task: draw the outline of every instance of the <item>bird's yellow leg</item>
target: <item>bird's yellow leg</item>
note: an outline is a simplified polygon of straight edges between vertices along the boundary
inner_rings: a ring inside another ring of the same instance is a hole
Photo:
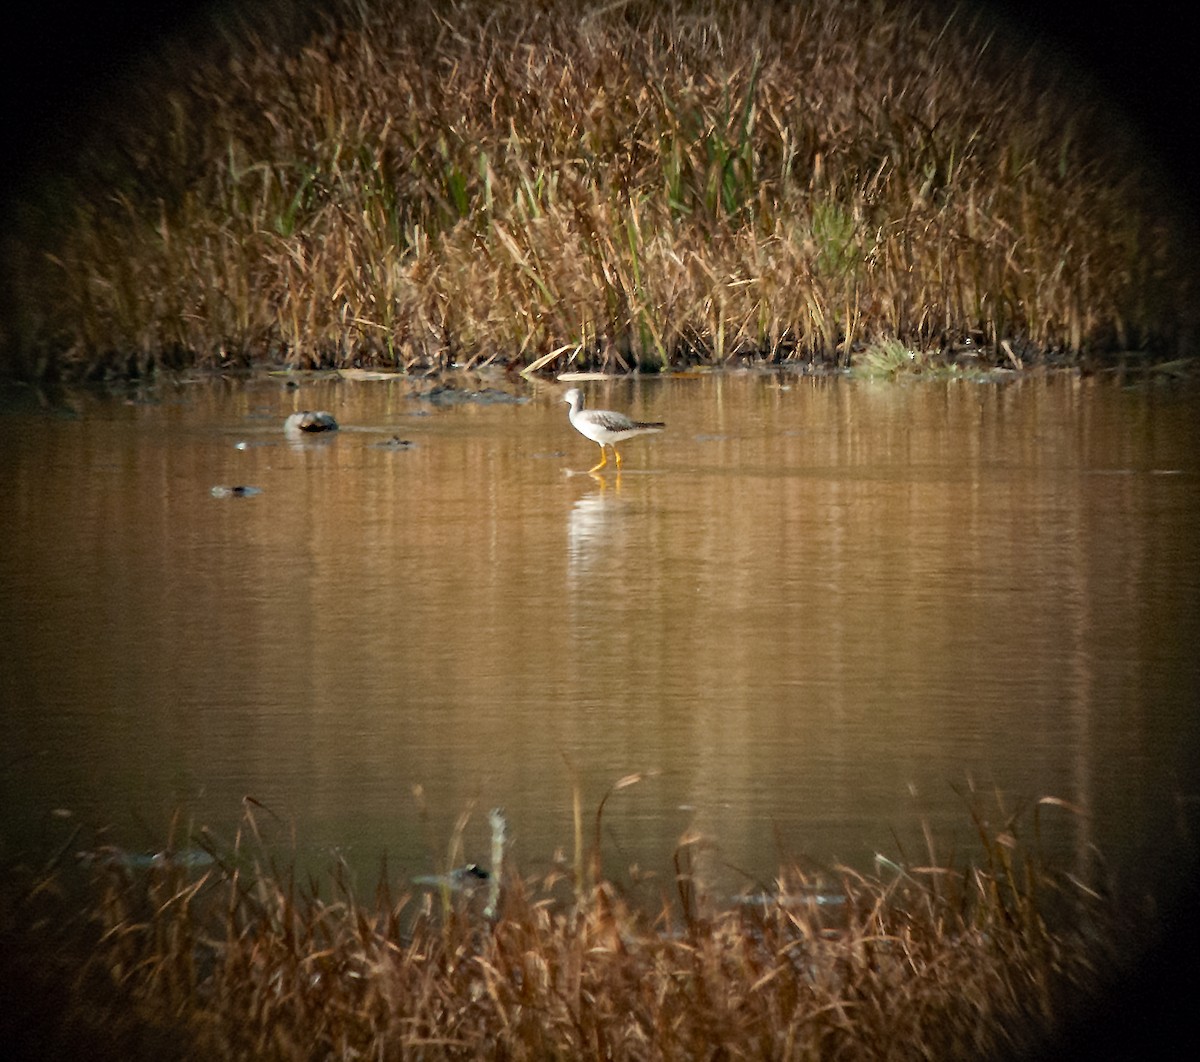
[[[617,469],[620,470],[622,465],[622,460],[618,450],[614,444],[613,448],[615,459]]]
[[[601,454],[601,460],[599,463],[589,470],[589,472],[595,472],[607,466],[607,455],[606,450],[603,444],[600,444]]]

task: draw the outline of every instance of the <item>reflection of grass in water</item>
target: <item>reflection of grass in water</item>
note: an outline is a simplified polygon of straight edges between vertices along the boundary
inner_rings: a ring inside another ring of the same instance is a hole
[[[507,868],[500,913],[489,920],[470,891],[417,896],[393,893],[385,876],[370,898],[358,896],[343,866],[327,881],[302,882],[252,854],[260,836],[251,810],[237,842],[206,869],[164,861],[136,869],[116,859],[95,861],[77,914],[60,869],[5,877],[0,912],[11,945],[1,958],[45,999],[58,1047],[86,1047],[86,1057],[372,1057],[647,1058],[750,1057],[977,1057],[1034,1043],[1114,969],[1113,903],[1043,864],[1022,833],[1036,834],[1047,799],[1026,816],[1001,814],[995,827],[975,812],[981,850],[972,866],[939,865],[931,849],[923,867],[881,860],[877,877],[838,867],[819,874],[785,871],[776,886],[732,906],[713,904],[692,870],[702,841],[684,837],[676,854],[676,899],[650,911],[634,908],[614,883],[596,876],[596,851],[583,852],[583,819],[576,810],[576,857],[540,879],[523,879]],[[463,822],[459,821],[449,853],[457,853]]]
[[[69,174],[41,183],[0,263],[20,297],[3,341],[29,373],[56,361],[81,372],[267,360],[295,367],[375,364],[411,368],[500,360],[551,369],[672,365],[739,358],[813,357],[845,363],[866,336],[890,335],[919,348],[970,330],[995,357],[1006,338],[1026,352],[1099,350],[1187,331],[1186,267],[1172,249],[1175,227],[1140,157],[1105,107],[1053,82],[1060,64],[1010,48],[986,27],[939,19],[928,6],[875,3],[744,4],[729,0],[676,4],[462,3],[443,9],[354,0],[315,16],[237,31],[223,25],[228,57],[159,64],[187,77],[140,86],[153,103],[142,110],[128,100],[96,125]]]

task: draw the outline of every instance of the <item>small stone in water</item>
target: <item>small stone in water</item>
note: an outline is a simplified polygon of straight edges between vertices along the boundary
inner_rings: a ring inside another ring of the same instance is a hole
[[[333,415],[325,411],[301,411],[290,415],[285,421],[284,429],[288,434],[303,433],[311,433],[338,430],[338,425]]]
[[[215,486],[210,490],[213,497],[247,497],[262,493],[261,488],[245,485],[236,485],[234,486]]]

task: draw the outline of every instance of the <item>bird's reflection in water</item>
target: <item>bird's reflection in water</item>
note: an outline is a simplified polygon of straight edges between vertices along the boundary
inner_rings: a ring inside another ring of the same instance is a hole
[[[596,484],[596,490],[577,499],[568,516],[567,539],[569,574],[573,578],[585,573],[596,559],[612,549],[619,537],[623,504],[620,498],[620,475],[610,478],[591,472],[590,477]]]

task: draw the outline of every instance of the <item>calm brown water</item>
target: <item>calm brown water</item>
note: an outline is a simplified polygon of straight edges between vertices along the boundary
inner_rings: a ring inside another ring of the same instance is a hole
[[[12,410],[3,417],[0,788],[8,853],[66,836],[62,808],[134,850],[161,847],[173,810],[230,835],[250,794],[294,828],[299,851],[324,863],[334,848],[370,876],[385,850],[395,877],[429,872],[461,812],[474,804],[464,857],[487,862],[486,809],[507,809],[522,869],[535,871],[572,843],[571,784],[577,775],[588,815],[618,778],[640,771],[647,777],[610,798],[604,813],[607,867],[666,874],[676,841],[689,829],[711,838],[711,871],[720,889],[750,884],[724,863],[767,878],[790,856],[870,867],[874,853],[925,859],[919,826],[927,821],[945,854],[972,841],[964,791],[1000,792],[1011,807],[1049,795],[1079,804],[1085,816],[1045,808],[1046,841],[1068,862],[1086,870],[1092,843],[1122,868],[1173,858],[1175,815],[1196,793],[1200,538],[1200,396],[1061,377],[1004,383],[888,383],[786,376],[715,375],[583,385],[591,403],[669,422],[667,433],[628,443],[623,475],[588,476],[598,450],[569,427],[559,385],[483,382],[528,396],[523,404],[431,404],[414,381],[204,382],[161,388],[132,402],[85,392],[71,397],[75,414]],[[294,444],[279,429],[290,411],[329,408],[345,430]],[[253,497],[213,497],[214,485],[260,487]],[[273,837],[289,834],[260,812]]]

